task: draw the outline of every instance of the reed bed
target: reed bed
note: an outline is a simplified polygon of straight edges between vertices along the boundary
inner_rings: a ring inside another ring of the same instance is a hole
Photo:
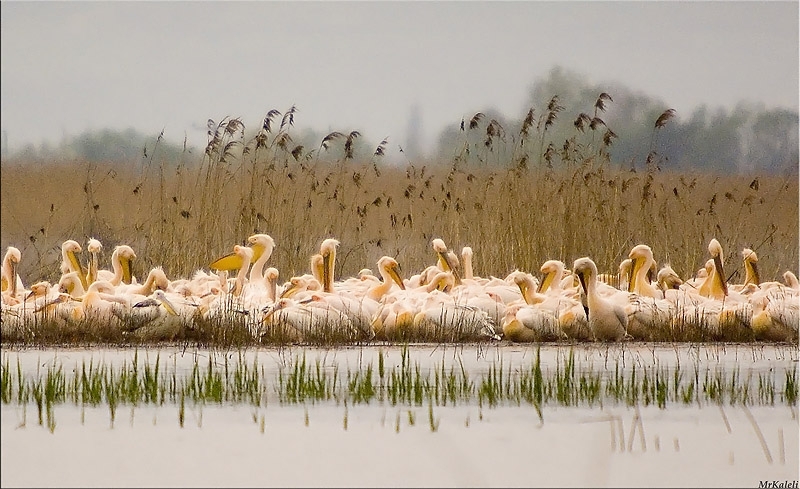
[[[517,365],[494,360],[486,371],[468,371],[459,357],[449,364],[444,361],[425,367],[410,358],[408,346],[401,347],[399,363],[388,363],[386,354],[380,349],[377,364],[360,362],[356,368],[343,368],[320,360],[308,361],[305,352],[295,355],[276,370],[268,368],[254,359],[250,362],[242,355],[224,355],[223,361],[196,358],[190,368],[178,368],[175,362],[164,362],[158,354],[154,362],[139,362],[137,350],[131,362],[118,365],[82,361],[71,368],[56,360],[32,373],[11,362],[8,355],[0,365],[0,399],[4,405],[36,406],[38,423],[55,429],[54,407],[63,404],[85,407],[107,406],[113,419],[119,406],[162,405],[177,406],[181,413],[189,406],[208,405],[247,405],[259,408],[274,404],[285,406],[330,403],[347,406],[370,404],[406,407],[428,406],[431,425],[435,424],[432,408],[457,405],[500,406],[530,406],[542,417],[547,408],[557,406],[599,407],[610,405],[671,407],[685,405],[797,406],[798,387],[797,365],[765,369],[727,368],[702,364],[699,359],[689,365],[634,364],[625,367],[617,360],[600,365],[578,361],[572,348],[560,352],[554,365],[543,364],[538,346],[531,362]]]
[[[269,233],[278,244],[271,261],[285,279],[308,272],[310,258],[324,238],[333,237],[341,242],[335,268],[339,277],[355,276],[363,267],[373,268],[381,255],[395,256],[408,276],[436,261],[429,244],[439,236],[455,251],[468,244],[475,251],[474,264],[476,275],[502,277],[514,270],[535,271],[549,258],[568,262],[589,255],[602,271],[614,272],[634,244],[649,244],[658,263],[669,263],[683,279],[691,277],[707,260],[706,244],[714,237],[726,251],[725,267],[732,282],[744,275],[739,253],[745,246],[757,252],[763,280],[779,280],[784,270],[798,271],[798,178],[794,175],[706,174],[660,170],[668,156],[650,149],[645,163],[613,162],[608,151],[616,135],[596,120],[611,97],[602,93],[593,116],[577,117],[574,135],[559,145],[546,139],[548,129],[562,108],[555,99],[537,120],[532,113],[516,132],[477,115],[462,128],[462,138],[450,159],[389,164],[383,161],[386,139],[374,150],[359,148],[360,132],[332,132],[312,151],[292,140],[294,107],[284,114],[272,110],[254,135],[247,134],[242,120],[226,118],[210,131],[208,148],[201,156],[186,152],[177,161],[161,158],[157,143],[142,160],[125,165],[75,161],[3,162],[1,246],[15,245],[23,252],[19,271],[26,283],[59,279],[60,244],[67,239],[99,238],[104,244],[103,259],[108,264],[114,245],[127,243],[136,250],[135,275],[143,278],[151,267],[162,265],[170,278],[187,278],[255,233]],[[672,115],[667,110],[653,126],[653,141]]]

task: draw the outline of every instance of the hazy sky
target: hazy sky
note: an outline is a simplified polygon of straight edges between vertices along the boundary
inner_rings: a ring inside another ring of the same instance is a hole
[[[358,130],[372,142],[389,135],[390,148],[404,144],[411,107],[417,105],[428,144],[446,126],[487,108],[495,108],[508,117],[520,118],[527,109],[531,85],[557,65],[585,76],[589,84],[620,83],[659,100],[686,117],[699,105],[730,108],[740,101],[762,102],[768,107],[798,108],[798,2],[716,2],[492,1],[413,2],[375,1],[343,2],[235,2],[231,1],[131,2],[1,1],[2,128],[12,149],[26,142],[58,141],[90,129],[133,127],[149,135],[165,129],[165,137],[179,143],[187,134],[190,144],[205,145],[205,120],[239,116],[248,127],[257,128],[268,110],[297,106],[295,128],[309,127],[321,132]]]

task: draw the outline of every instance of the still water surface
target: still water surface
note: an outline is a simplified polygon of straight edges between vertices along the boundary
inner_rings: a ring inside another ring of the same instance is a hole
[[[282,403],[271,397],[260,404],[186,404],[183,419],[176,404],[119,406],[112,421],[108,406],[82,406],[68,402],[54,407],[55,428],[39,423],[36,405],[2,404],[0,452],[2,486],[359,486],[691,486],[758,486],[761,480],[798,480],[798,420],[796,407],[777,400],[773,406],[674,402],[663,407],[606,402],[601,406],[544,405],[541,418],[531,404],[501,403],[493,408],[477,401],[444,406],[395,404],[373,401],[366,405],[331,402]],[[267,378],[288,367],[302,355],[328,369],[355,370],[376,362],[380,351],[388,370],[401,363],[402,348],[372,346],[334,349],[289,348],[225,352],[167,347],[152,350],[94,349],[3,350],[3,362],[32,375],[57,362],[69,370],[88,360],[114,365],[160,361],[166,367],[187,373],[199,361],[256,360]],[[798,347],[766,345],[636,345],[617,346],[579,345],[572,350],[579,368],[605,369],[661,366],[761,373],[774,372],[778,391],[786,371],[797,370]],[[422,369],[455,364],[477,379],[502,362],[507,373],[531,363],[536,349],[520,345],[442,346],[411,346],[405,353]],[[563,345],[540,349],[542,368],[555,367],[568,351]]]

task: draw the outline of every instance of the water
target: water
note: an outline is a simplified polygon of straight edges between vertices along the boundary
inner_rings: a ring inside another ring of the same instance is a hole
[[[654,404],[603,401],[602,406],[544,404],[540,416],[532,404],[504,401],[493,407],[476,399],[447,405],[378,402],[375,398],[367,404],[340,401],[282,402],[273,388],[258,405],[243,403],[186,403],[183,414],[176,403],[119,405],[112,420],[109,405],[85,406],[68,402],[53,407],[54,428],[39,422],[36,404],[2,404],[0,452],[2,486],[396,486],[732,486],[758,486],[760,480],[798,480],[798,421],[796,407],[776,399],[773,405],[696,402],[667,404],[663,409]],[[620,365],[627,373],[636,366],[657,365],[694,372],[695,365],[713,372],[775,373],[776,390],[781,391],[786,371],[797,370],[798,347],[769,345],[639,345],[620,346],[580,345],[572,349],[576,365],[597,370]],[[303,353],[312,365],[318,358],[326,373],[377,366],[379,351],[384,354],[387,371],[401,363],[403,352],[398,346],[353,348],[248,350],[242,353],[247,363],[256,359],[266,380],[288,370]],[[406,349],[407,358],[423,369],[462,364],[472,380],[484,378],[502,361],[512,372],[533,362],[536,349],[529,346],[447,346],[423,345]],[[44,373],[47,366],[59,362],[68,373],[83,360],[116,365],[133,362],[134,351],[125,349],[4,350],[3,357],[16,372],[17,359],[25,374]],[[163,369],[189,375],[197,358],[203,367],[211,356],[215,365],[239,359],[239,353],[163,348],[135,352],[138,363],[161,361]],[[554,368],[568,355],[569,347],[546,346],[539,351],[543,370]]]

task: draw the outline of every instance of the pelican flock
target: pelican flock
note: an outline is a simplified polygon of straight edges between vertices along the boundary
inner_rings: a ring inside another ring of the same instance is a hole
[[[395,257],[383,256],[375,263],[377,274],[367,266],[354,277],[335,277],[338,239],[325,238],[311,258],[308,273],[289,277],[281,284],[279,270],[269,264],[277,243],[269,234],[255,234],[188,278],[169,279],[161,266],[153,266],[142,283],[131,273],[135,252],[129,245],[118,244],[111,255],[111,270],[100,268],[101,242],[93,237],[87,241],[85,265],[78,256],[84,250],[75,239],[62,243],[59,282],[40,281],[26,287],[17,270],[23,257],[19,249],[9,245],[2,261],[2,339],[30,338],[46,328],[64,328],[70,331],[110,331],[152,341],[171,341],[187,337],[200,327],[223,328],[232,324],[241,325],[255,341],[279,338],[294,342],[337,340],[354,341],[493,341],[532,342],[561,341],[762,341],[797,342],[800,317],[800,285],[794,272],[787,270],[780,281],[762,282],[756,252],[746,247],[741,253],[745,275],[742,283],[731,283],[725,273],[723,248],[715,238],[708,243],[708,260],[695,276],[684,280],[667,264],[659,266],[651,248],[645,244],[635,245],[614,274],[600,272],[591,257],[576,258],[571,267],[557,259],[546,260],[539,270],[541,277],[518,269],[503,277],[480,277],[473,272],[473,247],[465,246],[458,255],[440,237],[431,241],[431,265],[405,278]]]

